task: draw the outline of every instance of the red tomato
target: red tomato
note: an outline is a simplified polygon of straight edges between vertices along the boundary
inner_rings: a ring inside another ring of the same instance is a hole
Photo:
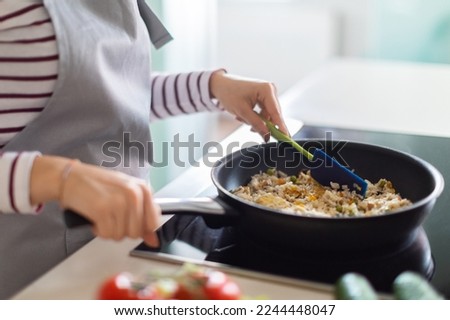
[[[158,299],[157,295],[155,291],[152,287],[148,286],[139,286],[134,284],[132,275],[128,273],[123,272],[109,278],[104,281],[100,288],[98,295],[98,299],[105,300],[147,300]]]
[[[192,300],[193,298],[192,294],[191,293],[185,286],[181,285],[179,285],[173,296],[173,299],[180,300]]]
[[[204,285],[204,292],[207,299],[214,300],[236,300],[241,298],[241,292],[239,286],[233,281],[228,278],[224,272],[218,271],[212,271],[207,274],[207,279]]]
[[[204,284],[206,280],[206,276],[204,272],[200,270],[194,269],[196,270],[190,270],[178,276],[177,280],[178,286],[176,291],[173,297],[174,299],[183,300],[192,300],[205,299],[203,289]]]
[[[161,279],[143,283],[137,283],[131,274],[124,272],[116,275],[105,280],[100,287],[98,294],[98,299],[109,300],[140,300],[144,299],[148,300],[161,299],[196,300],[200,299],[221,300],[235,300],[241,298],[241,292],[239,286],[233,281],[223,272],[216,270],[206,270],[195,268],[191,268],[180,274],[175,278]]]

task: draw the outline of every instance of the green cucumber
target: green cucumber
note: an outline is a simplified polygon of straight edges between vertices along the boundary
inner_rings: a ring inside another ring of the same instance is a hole
[[[379,299],[374,289],[370,283],[363,275],[356,273],[346,273],[337,280],[335,287],[335,295],[336,299],[341,300],[374,300]]]
[[[396,277],[393,283],[393,293],[395,298],[401,300],[441,300],[445,298],[424,278],[419,274],[411,271],[407,271],[402,273]]]

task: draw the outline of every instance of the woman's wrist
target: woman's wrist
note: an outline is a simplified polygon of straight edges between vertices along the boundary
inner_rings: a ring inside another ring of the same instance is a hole
[[[34,161],[30,179],[30,200],[32,205],[35,205],[55,200],[60,200],[61,192],[63,188],[65,172],[69,164],[72,164],[74,160],[55,156],[39,156]]]
[[[65,202],[64,203],[65,197],[65,192],[67,181],[74,168],[80,161],[76,159],[70,159],[66,164],[61,175],[61,179],[59,193],[58,199],[60,203],[61,206],[63,206]]]
[[[218,69],[211,74],[209,85],[209,89],[211,98],[216,99],[218,98],[218,89],[222,86],[221,82],[223,81],[224,77],[227,73],[225,69]]]

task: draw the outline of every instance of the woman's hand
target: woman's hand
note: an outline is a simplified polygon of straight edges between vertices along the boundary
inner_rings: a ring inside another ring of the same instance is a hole
[[[248,124],[252,127],[252,130],[258,132],[267,142],[270,136],[269,130],[254,110],[255,106],[260,106],[261,114],[265,119],[269,120],[279,127],[280,130],[289,135],[288,130],[283,120],[278,100],[275,86],[271,83],[263,81],[243,78],[227,74],[224,70],[220,70],[213,73],[210,82],[210,90],[214,98],[218,99],[223,108],[235,116],[238,120]]]
[[[34,163],[31,176],[31,200],[33,204],[42,203],[52,200],[58,200],[62,207],[70,209],[82,215],[93,223],[93,230],[96,235],[105,238],[119,240],[126,237],[135,238],[143,238],[146,243],[153,246],[158,245],[158,240],[154,231],[160,226],[160,208],[153,201],[151,189],[144,181],[119,172],[109,170],[99,167],[78,162],[71,163],[70,159],[48,156],[37,157]],[[69,174],[64,178],[64,173],[71,165]]]

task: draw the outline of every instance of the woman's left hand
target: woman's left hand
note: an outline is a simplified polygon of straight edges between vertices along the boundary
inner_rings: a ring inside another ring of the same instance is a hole
[[[210,84],[210,90],[213,97],[219,100],[220,106],[235,116],[237,120],[244,122],[251,126],[252,130],[260,134],[266,142],[271,137],[268,129],[263,121],[254,110],[255,106],[259,106],[261,116],[277,125],[280,130],[289,135],[288,130],[284,122],[277,96],[276,88],[272,83],[264,81],[244,78],[231,75],[220,69],[212,74]]]

